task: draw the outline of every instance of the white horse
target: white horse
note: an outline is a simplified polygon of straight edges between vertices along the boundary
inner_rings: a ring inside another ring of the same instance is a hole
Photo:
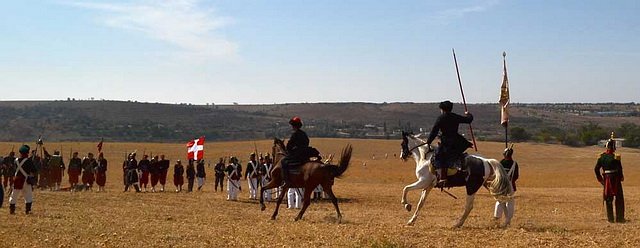
[[[446,187],[452,187],[465,186],[467,193],[465,208],[463,214],[453,227],[461,227],[465,221],[473,207],[475,193],[484,185],[498,202],[505,203],[513,201],[513,191],[511,183],[503,167],[500,162],[494,159],[486,159],[474,155],[470,155],[465,158],[464,168],[467,174],[456,174],[456,176],[450,176]],[[436,185],[437,180],[435,174],[430,171],[431,159],[435,153],[426,146],[426,141],[415,135],[403,132],[402,135],[402,145],[401,158],[404,162],[409,156],[413,156],[416,162],[416,173],[417,181],[404,187],[401,202],[407,211],[411,211],[411,205],[407,201],[407,192],[413,190],[422,189],[422,193],[415,212],[407,224],[412,226],[417,218],[419,210],[421,209],[428,194]],[[508,226],[513,216],[513,210],[503,207],[506,216],[504,226]]]

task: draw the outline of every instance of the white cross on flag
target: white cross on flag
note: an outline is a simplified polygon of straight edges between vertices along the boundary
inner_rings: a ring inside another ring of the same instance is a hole
[[[203,159],[205,137],[201,136],[200,138],[190,141],[187,145],[188,149],[187,148],[188,155],[188,159],[200,160]]]

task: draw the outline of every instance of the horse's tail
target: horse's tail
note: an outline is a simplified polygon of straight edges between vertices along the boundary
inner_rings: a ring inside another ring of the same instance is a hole
[[[494,198],[498,201],[502,202],[509,201],[513,197],[514,193],[512,186],[511,181],[504,168],[500,162],[494,159],[489,159],[489,162],[493,168],[495,172],[495,179],[490,183],[489,188],[490,192]]]
[[[333,170],[333,173],[334,177],[340,177],[348,168],[352,154],[352,146],[349,144],[343,149],[339,162],[337,166],[332,166]]]

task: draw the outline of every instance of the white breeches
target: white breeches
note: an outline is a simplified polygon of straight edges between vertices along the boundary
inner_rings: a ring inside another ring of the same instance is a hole
[[[303,188],[289,188],[288,193],[287,200],[288,198],[288,208],[301,208],[303,204],[302,205],[304,190]]]
[[[508,212],[506,214],[505,212],[505,217],[509,218],[513,217],[514,212],[515,208],[515,201],[511,200],[511,201],[503,203],[496,201],[494,212],[494,217],[497,218],[501,218],[504,212],[504,208],[506,208]]]
[[[257,187],[257,182],[258,184],[257,178],[249,178],[248,177],[247,182],[249,189],[249,198],[252,199],[257,199],[257,193],[256,195]]]
[[[321,185],[318,185],[314,190],[313,192],[316,193],[322,193],[323,191],[323,189]]]
[[[17,197],[22,191],[25,201],[25,203],[31,203],[33,200],[32,186],[26,182],[26,179],[24,183],[23,189],[13,189],[11,195],[10,193],[9,202],[11,204],[16,204]]]
[[[268,189],[264,191],[264,196],[263,196],[265,200],[271,201],[273,199],[272,196],[273,189]],[[268,184],[268,180],[266,180],[266,177],[262,179],[262,184],[263,186]]]
[[[201,177],[197,177],[196,180],[197,178],[197,183],[198,187],[202,187],[203,186],[205,182],[205,178]]]
[[[240,186],[239,182],[241,181],[237,180],[228,179],[227,185],[228,195],[227,200],[237,200],[237,197],[239,189],[237,188],[235,188]]]

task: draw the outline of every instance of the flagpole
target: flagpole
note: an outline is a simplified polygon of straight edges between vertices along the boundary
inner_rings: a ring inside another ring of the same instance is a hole
[[[455,51],[456,50],[452,49],[454,60],[455,65],[456,69],[457,77],[459,84],[463,102],[465,113],[469,112],[468,111],[467,106],[463,89],[460,76],[459,70],[456,57]],[[469,128],[473,143],[474,150],[477,152],[477,146],[472,127],[471,123],[469,123]]]
[[[508,148],[508,121],[507,121],[504,126],[505,130],[505,148]],[[506,77],[507,70],[506,69],[506,51],[503,51],[503,65],[505,76]]]

